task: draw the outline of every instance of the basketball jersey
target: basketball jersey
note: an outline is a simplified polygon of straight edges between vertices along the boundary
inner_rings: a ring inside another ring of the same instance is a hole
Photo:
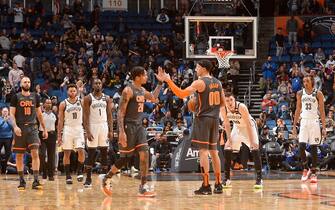
[[[305,87],[302,91],[301,103],[302,103],[301,115],[300,115],[302,119],[319,119],[318,108],[317,90],[315,89],[314,88],[311,94],[307,94]]]
[[[107,99],[104,93],[100,99],[95,98],[93,94],[91,92],[90,96],[92,101],[91,100],[90,111],[89,122],[94,124],[105,123],[107,122]]]
[[[135,85],[131,84],[127,87],[129,87],[132,89],[133,95],[131,99],[129,100],[126,111],[125,116],[125,122],[133,122],[140,123],[142,120],[145,99],[144,95],[145,93],[143,88],[139,89],[133,86]]]
[[[15,107],[16,109],[15,115],[16,123],[19,124],[35,124],[37,123],[36,118],[36,108],[40,107],[40,100],[39,96],[35,93],[31,92],[29,96],[23,96],[21,92],[14,95],[11,101],[11,107]]]
[[[229,121],[233,122],[233,125],[239,127],[246,127],[248,122],[249,123],[254,120],[250,114],[249,115],[249,119],[247,120],[242,118],[242,116],[240,112],[239,111],[239,107],[241,103],[239,102],[235,102],[235,110],[233,112],[226,108],[227,113],[227,117]]]
[[[197,92],[197,94],[195,94],[197,102],[195,107],[197,117],[206,117],[219,118],[221,102],[222,91],[222,86],[220,81],[213,77],[204,77],[199,79],[205,82],[205,90],[202,92]]]
[[[82,118],[83,112],[82,105],[78,97],[75,103],[70,103],[68,99],[65,99],[65,103],[64,118],[64,126],[76,127],[81,126],[82,126],[83,121]]]

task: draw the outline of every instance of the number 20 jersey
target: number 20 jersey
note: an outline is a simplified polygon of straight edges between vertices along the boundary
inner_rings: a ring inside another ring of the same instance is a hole
[[[301,115],[301,119],[319,119],[318,108],[317,90],[314,89],[312,93],[311,94],[307,94],[305,89],[303,89],[302,92],[301,102],[302,104]]]
[[[128,86],[132,89],[133,95],[130,99],[128,103],[125,115],[125,122],[130,122],[141,123],[143,115],[144,104],[145,100],[145,92],[143,88],[137,88],[132,84],[131,84]]]
[[[65,99],[65,103],[64,118],[64,126],[73,127],[81,127],[83,122],[83,116],[82,118],[83,112],[83,110],[81,102],[78,98],[75,103],[68,102],[70,101],[67,99]]]

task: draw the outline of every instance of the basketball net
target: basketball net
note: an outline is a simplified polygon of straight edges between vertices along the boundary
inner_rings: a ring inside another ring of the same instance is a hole
[[[229,60],[230,58],[234,53],[233,51],[226,51],[224,50],[220,51],[218,50],[214,52],[213,53],[218,61],[219,66],[217,67],[226,69],[230,68]]]

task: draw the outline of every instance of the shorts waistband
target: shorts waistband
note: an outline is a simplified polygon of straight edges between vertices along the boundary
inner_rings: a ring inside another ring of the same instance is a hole
[[[37,124],[35,123],[17,123],[18,126],[34,126]]]

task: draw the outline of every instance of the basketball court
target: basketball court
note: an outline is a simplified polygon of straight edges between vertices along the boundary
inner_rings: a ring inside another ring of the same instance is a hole
[[[316,186],[308,183],[302,184],[300,180],[300,173],[275,172],[275,171],[264,177],[264,186],[263,190],[253,190],[253,172],[247,172],[233,171],[233,188],[225,190],[223,194],[204,196],[196,196],[192,192],[199,187],[200,182],[200,178],[199,174],[193,173],[187,173],[152,175],[150,184],[154,187],[157,194],[156,198],[137,198],[138,179],[122,175],[113,178],[113,193],[112,197],[105,197],[101,192],[99,188],[99,181],[96,175],[93,179],[93,187],[89,189],[84,188],[82,184],[75,181],[73,185],[65,185],[65,176],[56,176],[55,182],[44,181],[44,189],[40,191],[30,190],[32,178],[31,176],[27,183],[27,188],[25,192],[18,192],[16,188],[18,183],[17,176],[2,176],[0,192],[0,209],[27,210],[64,209],[193,209],[200,209],[209,210],[218,209],[222,210],[227,209],[239,209],[243,210],[254,209],[286,209],[284,210],[313,209],[326,210],[335,209],[335,190],[333,186],[335,173],[331,172],[324,172],[319,175],[319,182]]]

